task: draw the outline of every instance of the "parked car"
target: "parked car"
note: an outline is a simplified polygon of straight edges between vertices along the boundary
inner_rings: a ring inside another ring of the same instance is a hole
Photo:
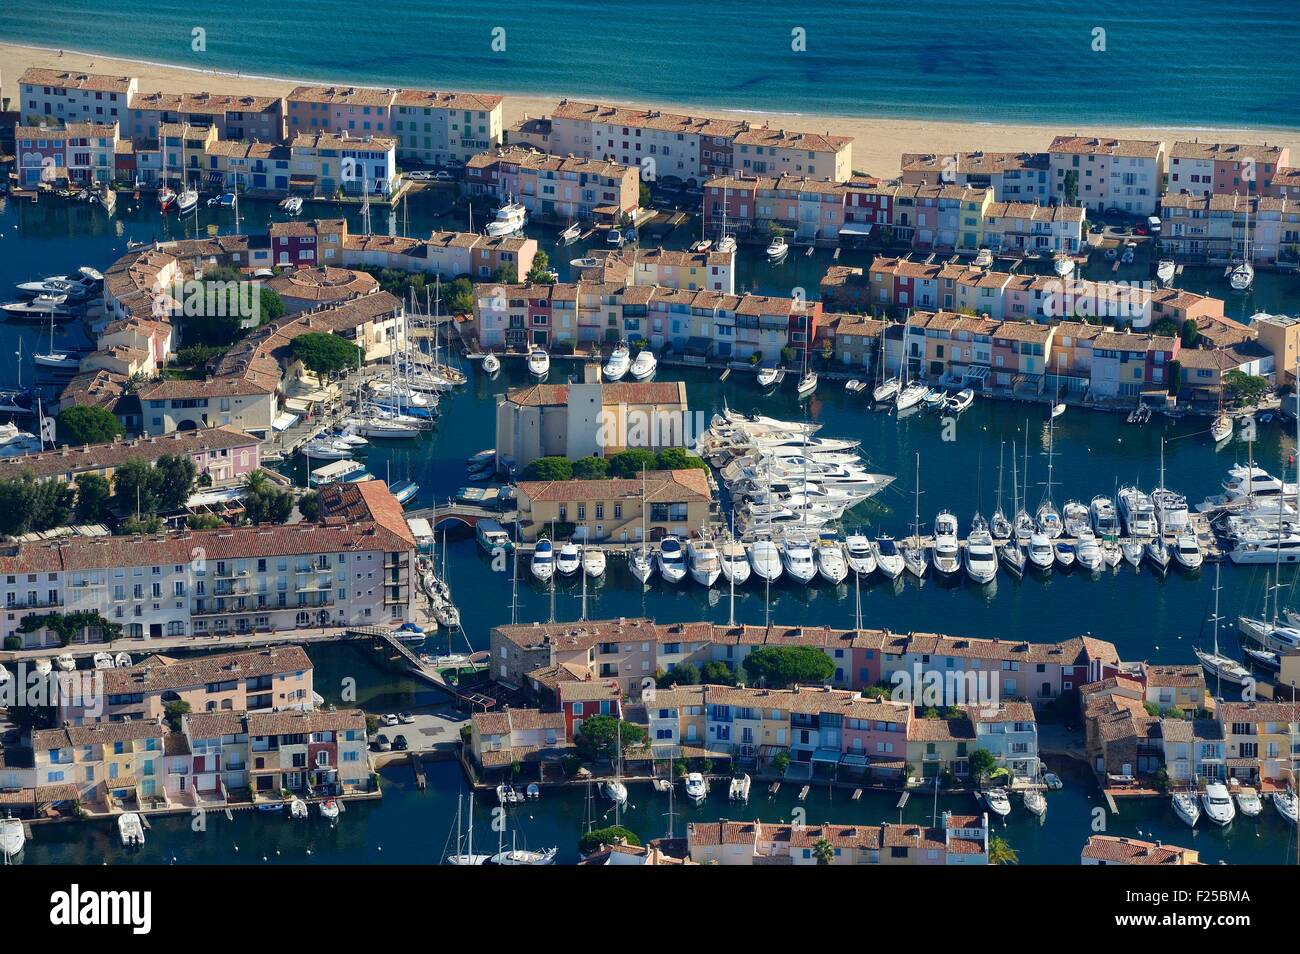
[[[406,737],[401,734],[397,734],[393,740],[392,745],[392,749],[395,751],[406,751],[408,748],[408,743]]]
[[[406,712],[400,712],[398,716],[399,723],[406,725],[413,724],[415,720],[413,714]]]
[[[392,744],[385,734],[379,734],[372,743],[372,746],[375,751],[384,752],[392,750]]]
[[[417,170],[418,171],[410,171],[405,174],[408,179],[412,181],[425,181],[433,178],[434,174],[430,172]]]
[[[452,174],[444,170],[440,170],[428,176],[432,181],[443,182],[451,182],[455,180]]]
[[[388,727],[399,725],[399,717],[395,714],[390,713],[380,716],[379,721],[381,725]]]

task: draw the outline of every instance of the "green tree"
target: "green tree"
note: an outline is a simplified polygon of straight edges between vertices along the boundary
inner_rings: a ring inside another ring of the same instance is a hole
[[[528,282],[534,283],[549,284],[553,283],[554,279],[549,273],[549,258],[546,252],[538,250],[526,277]]]
[[[835,857],[835,850],[831,843],[823,836],[812,845],[811,852],[816,861],[818,866],[827,866],[833,864]]]
[[[187,527],[192,530],[207,530],[218,529],[225,525],[221,518],[215,514],[209,513],[203,513],[201,514],[192,514],[186,520]]]
[[[192,707],[189,702],[182,700],[175,700],[164,704],[165,719],[172,732],[180,732],[182,716],[191,713]]]
[[[535,459],[526,466],[520,475],[522,480],[571,480],[575,471],[573,465],[566,457],[556,456],[548,456]]]
[[[652,192],[648,183],[642,180],[639,187],[638,204],[640,208],[648,208],[652,200]]]
[[[154,469],[148,461],[140,458],[132,458],[116,468],[114,478],[114,505],[119,512],[142,516],[157,514],[160,504],[159,490],[160,484]]]
[[[742,663],[751,683],[780,688],[798,684],[824,683],[834,675],[835,669],[833,660],[818,648],[810,646],[763,646],[748,654]]]
[[[700,670],[692,663],[681,663],[666,672],[657,682],[660,687],[666,688],[678,685],[691,686],[700,684]]]
[[[1181,333],[1181,327],[1172,317],[1164,317],[1154,324],[1151,328],[1152,335],[1167,337],[1179,337]]]
[[[249,523],[256,524],[268,523],[275,524],[285,524],[294,510],[294,496],[288,491],[280,488],[275,484],[259,469],[249,474],[245,480],[246,495],[243,502],[245,510],[244,517]]]
[[[75,515],[78,522],[94,524],[103,522],[108,517],[108,507],[111,491],[107,479],[98,473],[86,473],[75,477],[76,493]]]
[[[62,443],[72,445],[94,444],[107,442],[124,433],[122,425],[110,411],[96,406],[75,405],[64,409],[57,416],[57,438]]]
[[[977,780],[981,780],[987,777],[996,767],[996,758],[988,749],[977,748],[971,752],[968,761],[969,772]]]
[[[576,750],[586,761],[615,760],[619,755],[618,741],[621,736],[622,752],[640,745],[646,740],[646,731],[639,725],[607,715],[597,715],[583,721],[574,739]]]
[[[708,685],[735,685],[736,681],[735,671],[725,662],[718,660],[706,662],[700,671],[700,683]]]
[[[609,468],[611,476],[625,478],[639,477],[643,470],[652,470],[656,468],[656,454],[644,448],[633,448],[616,454],[609,458]]]
[[[518,272],[516,267],[512,265],[501,264],[495,269],[492,276],[492,281],[501,284],[518,284]]]
[[[319,521],[321,506],[318,492],[308,491],[298,498],[297,504],[298,509],[304,520],[311,522]]]
[[[609,475],[609,461],[605,458],[593,455],[585,457],[573,462],[571,470],[574,479],[603,479]]]
[[[1063,178],[1064,205],[1069,206],[1073,206],[1077,204],[1078,192],[1078,172],[1073,169],[1067,169]]]
[[[791,759],[789,752],[781,749],[773,758],[771,764],[773,771],[779,775],[784,775],[790,763]]]
[[[466,277],[459,277],[450,284],[447,294],[447,304],[451,314],[461,315],[472,313],[475,303],[475,295],[472,283]]]
[[[190,456],[170,454],[159,457],[154,466],[154,477],[160,510],[171,511],[183,508],[192,492],[198,469]]]
[[[1245,405],[1256,404],[1272,392],[1272,388],[1268,381],[1263,377],[1247,374],[1237,369],[1233,369],[1223,374],[1222,379],[1226,393],[1230,400]]]
[[[1194,348],[1200,340],[1200,333],[1195,319],[1188,318],[1183,322],[1180,333],[1182,347],[1187,348]]]
[[[263,325],[280,319],[285,313],[285,307],[281,298],[275,291],[269,288],[264,287],[259,290],[258,307],[258,323]]]
[[[655,457],[655,468],[660,470],[709,469],[706,461],[697,455],[692,454],[680,447],[671,447],[659,451]]]
[[[579,852],[584,856],[591,854],[599,849],[601,845],[614,845],[621,841],[632,847],[639,847],[642,843],[640,839],[635,833],[623,826],[609,826],[604,828],[596,829],[581,836],[579,840]]]
[[[295,337],[290,344],[290,352],[293,358],[302,362],[305,367],[318,374],[330,374],[343,372],[357,367],[362,357],[362,351],[353,343],[333,334],[314,332],[308,332]]]
[[[145,515],[138,517],[133,513],[122,522],[120,529],[124,535],[149,535],[161,532],[164,526],[162,518],[156,515]]]
[[[1002,836],[994,835],[989,838],[988,851],[988,860],[990,864],[999,865],[1014,865],[1019,863],[1018,854]]]

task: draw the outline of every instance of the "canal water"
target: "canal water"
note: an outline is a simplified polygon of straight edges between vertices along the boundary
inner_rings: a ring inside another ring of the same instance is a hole
[[[859,438],[873,470],[898,478],[880,497],[854,511],[848,523],[903,536],[913,521],[915,457],[920,454],[921,521],[929,525],[940,508],[952,509],[965,525],[977,509],[988,515],[995,503],[1001,451],[1005,500],[1010,504],[1012,441],[1020,463],[1028,442],[1027,499],[1036,506],[1047,478],[1047,435],[1040,407],[980,400],[958,420],[954,441],[944,441],[934,415],[877,413],[829,379],[801,406],[791,384],[765,397],[745,372],[720,383],[717,372],[664,367],[659,376],[686,380],[691,410],[707,416],[724,407],[818,421],[825,436]],[[1004,575],[987,587],[935,580],[866,584],[860,594],[864,626],[1050,642],[1087,632],[1115,642],[1123,659],[1191,662],[1193,645],[1207,645],[1214,570],[1208,566],[1195,576],[1172,571],[1165,580],[1126,568],[1094,578],[1077,570],[1015,581]],[[205,833],[191,833],[189,819],[158,819],[138,860],[151,861],[437,861],[453,823],[460,768],[438,764],[430,774],[430,791],[418,794],[406,767],[387,770],[383,802],[354,805],[332,832],[314,817],[303,826],[253,813],[208,817]],[[1157,484],[1163,440],[1166,482],[1194,503],[1217,491],[1231,463],[1246,460],[1247,445],[1235,441],[1217,449],[1200,421],[1172,422],[1157,416],[1148,426],[1127,426],[1121,416],[1071,408],[1054,426],[1053,498],[1087,500],[1122,483]],[[85,265],[104,266],[126,249],[126,243],[180,234],[176,219],[161,220],[149,201],[137,204],[127,198],[111,220],[93,209],[53,201],[0,208],[0,286]],[[438,428],[414,442],[377,442],[366,458],[372,473],[419,482],[418,507],[444,501],[465,483],[465,458],[493,442],[495,400],[529,379],[520,364],[509,361],[494,380],[469,367],[470,384],[444,399]],[[1108,831],[1196,845],[1206,860],[1280,862],[1289,856],[1289,834],[1269,808],[1259,821],[1239,820],[1226,831],[1187,832],[1162,801],[1122,803],[1120,816],[1107,818]],[[495,571],[466,530],[448,528],[448,576],[466,631],[431,638],[427,651],[486,647],[490,627],[511,619],[510,575]],[[661,622],[728,619],[732,609],[726,589],[635,583],[619,560],[611,560],[607,578],[588,590],[588,617],[650,615]],[[1101,800],[1091,782],[1063,766],[1067,789],[1053,793],[1044,826],[1017,808],[1006,834],[1025,862],[1074,862]],[[355,647],[312,648],[318,692],[338,703],[356,679],[356,703],[374,712],[425,707],[437,701],[433,693],[387,671]],[[782,581],[766,594],[751,583],[735,594],[734,617],[745,623],[855,625],[855,592],[851,586],[796,586]],[[531,846],[559,845],[562,860],[573,860],[584,814],[581,790],[564,790],[510,813],[521,838]],[[42,826],[27,853],[28,861],[95,862],[123,857],[108,822],[84,826]],[[776,295],[816,286],[831,254],[797,255],[775,269],[749,251],[739,267],[740,286]],[[522,565],[514,615],[520,622],[546,618],[577,620],[581,611],[578,585],[562,582],[554,593],[535,585]],[[806,805],[808,822],[896,820],[895,796],[867,794],[859,803],[815,788]],[[1224,617],[1261,609],[1271,570],[1223,565],[1221,608]],[[681,802],[679,820],[724,817],[791,818],[795,787],[787,785],[771,804],[761,795],[744,808],[729,806],[720,792],[699,809]],[[1296,279],[1261,274],[1252,298],[1228,297],[1230,313],[1243,320],[1256,311],[1294,312]],[[33,381],[30,354],[49,332],[0,322],[0,381],[16,383],[18,338],[23,339],[22,381]],[[666,831],[666,798],[634,785],[629,826],[645,837]],[[1276,474],[1295,452],[1294,436],[1276,422],[1260,426],[1254,458]],[[411,235],[466,224],[428,196],[412,202],[404,231]],[[246,232],[280,216],[273,205],[248,202],[242,212]],[[1214,273],[1188,273],[1186,287],[1229,296]],[[231,230],[234,216],[202,209],[199,226]],[[903,817],[920,822],[934,807],[920,796],[911,799]],[[372,217],[376,231],[403,232],[401,213]],[[562,275],[583,245],[555,252]],[[549,380],[561,380],[578,367],[557,358]],[[318,215],[346,215],[360,227],[356,209],[320,208]],[[691,241],[692,229],[684,227],[666,241],[679,248]],[[1296,575],[1283,570],[1283,605],[1294,591]],[[545,249],[555,251],[549,231],[535,230]],[[946,806],[962,812],[972,806],[965,796]]]
[[[305,822],[252,811],[206,813],[200,820],[189,814],[153,817],[144,848],[128,852],[121,847],[113,821],[37,826],[22,860],[28,864],[144,863],[149,864],[438,864],[455,845],[457,798],[469,794],[462,771],[454,761],[426,764],[427,791],[417,790],[410,767],[394,764],[382,771],[383,800],[350,802],[334,828],[314,813]],[[1076,864],[1087,836],[1094,833],[1143,838],[1198,849],[1203,863],[1282,864],[1295,861],[1294,832],[1269,805],[1258,819],[1241,818],[1222,830],[1203,824],[1192,831],[1177,819],[1164,798],[1122,801],[1119,815],[1110,815],[1086,773],[1071,764],[1062,767],[1065,788],[1049,794],[1049,810],[1041,823],[1015,802],[1008,822],[992,821],[992,833],[1005,838],[1024,864]],[[797,801],[800,784],[784,783],[774,798],[756,783],[748,805],[728,802],[725,783],[716,783],[705,803],[691,806],[678,785],[673,803],[672,832],[681,837],[690,822],[733,820],[875,823],[901,820],[928,825],[945,811],[970,814],[982,811],[971,795],[941,796],[936,805],[931,792],[914,792],[900,812],[896,793],[866,792],[854,802],[848,790],[813,786],[805,802]],[[541,800],[509,808],[501,831],[494,796],[481,792],[475,802],[474,851],[494,853],[499,843],[535,849],[558,847],[558,864],[578,861],[577,844],[591,817],[596,829],[616,823],[612,805],[593,792],[589,804],[586,786],[545,789]],[[629,803],[618,821],[644,840],[669,833],[669,799],[646,783],[629,784]]]

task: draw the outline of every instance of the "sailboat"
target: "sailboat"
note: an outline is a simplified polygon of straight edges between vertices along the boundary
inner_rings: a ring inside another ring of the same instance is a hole
[[[1250,223],[1251,215],[1249,181],[1246,196],[1246,216],[1243,240],[1243,254],[1242,259],[1230,267],[1227,273],[1229,284],[1234,291],[1243,292],[1249,290],[1253,282],[1255,274],[1252,262],[1251,231]]]
[[[1236,661],[1220,653],[1217,636],[1220,618],[1219,609],[1219,565],[1216,564],[1215,606],[1213,620],[1213,653],[1206,653],[1198,647],[1194,647],[1194,651],[1202,666],[1208,674],[1217,680],[1235,685],[1243,685],[1252,679],[1249,670]]]
[[[1022,578],[1026,560],[1025,554],[1018,535],[1013,527],[1012,533],[999,550],[999,554],[1008,571],[1018,579]],[[1018,477],[1016,465],[1015,445],[1013,441],[1013,493],[1012,508],[1019,513],[1019,498]]]
[[[1049,419],[1048,426],[1049,445],[1047,454],[1048,460],[1048,475],[1043,498],[1035,515],[1035,522],[1040,532],[1053,541],[1061,536],[1064,528],[1061,517],[1052,500],[1054,456],[1054,427],[1051,419]]]
[[[462,814],[462,800],[463,796],[458,794],[456,852],[447,855],[445,860],[447,864],[453,865],[468,866],[482,865],[488,862],[491,856],[486,854],[474,854],[473,849],[473,791],[469,795],[468,830],[468,836],[462,851],[462,830],[461,826]]]
[[[885,402],[895,397],[900,388],[900,381],[898,376],[886,378],[885,373],[886,366],[885,343],[883,333],[877,349],[876,357],[878,376],[877,384],[872,393],[873,401],[878,404]],[[904,334],[904,349],[906,336]]]
[[[1000,443],[997,492],[995,508],[991,517],[988,528],[991,536],[995,542],[1006,541],[1013,536],[1013,528],[1002,507],[1003,489],[1003,454],[1005,442]]]
[[[1211,425],[1210,432],[1216,444],[1228,440],[1233,434],[1234,426],[1232,417],[1225,412],[1223,404],[1223,381],[1220,377],[1218,401],[1218,411],[1216,417]]]
[[[642,514],[641,545],[639,550],[633,550],[629,556],[629,568],[632,574],[640,583],[645,584],[653,573],[654,565],[647,548],[646,508],[646,473],[643,468],[642,481]]]
[[[55,334],[55,323],[53,310],[50,314],[50,347],[48,352],[43,353],[37,352],[33,354],[33,360],[35,364],[58,371],[75,372],[80,368],[80,356],[56,349],[54,342]]]
[[[921,537],[921,526],[919,518],[919,480],[920,456],[918,451],[915,464],[916,474],[914,496],[915,500],[914,511],[913,533],[904,544],[902,556],[902,561],[906,569],[919,579],[924,577],[929,562]]]
[[[805,342],[802,349],[803,357],[803,371],[796,388],[797,396],[801,399],[808,397],[816,390],[818,382],[818,376],[816,372],[808,368],[808,361],[809,343]]]
[[[727,189],[724,185],[723,193],[722,210],[723,210],[719,241],[717,245],[717,251],[726,254],[735,252],[737,245],[734,237],[727,234],[726,227],[727,208],[728,202]]]

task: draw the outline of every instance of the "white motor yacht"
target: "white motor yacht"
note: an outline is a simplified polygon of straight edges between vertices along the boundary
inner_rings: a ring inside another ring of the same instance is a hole
[[[700,772],[691,772],[686,776],[685,785],[687,797],[695,804],[701,804],[708,795],[708,783]]]
[[[1257,791],[1251,787],[1242,787],[1236,793],[1236,799],[1237,807],[1243,816],[1253,818],[1261,814],[1263,805]]]
[[[931,557],[935,569],[945,575],[952,575],[961,569],[961,560],[958,536],[958,522],[954,515],[945,510],[940,512],[935,521],[934,536],[934,547]]]
[[[1035,567],[1043,570],[1050,569],[1055,561],[1055,552],[1051,541],[1046,535],[1036,531],[1030,537],[1027,555],[1028,561]]]
[[[144,846],[145,838],[143,826],[140,816],[134,812],[128,812],[118,817],[118,826],[120,838],[124,847],[131,848]]]
[[[816,550],[817,569],[820,576],[829,583],[838,584],[846,578],[848,571],[848,567],[844,554],[843,546],[839,541],[832,538],[823,538],[819,543]]]
[[[974,582],[982,584],[992,581],[996,576],[998,563],[997,556],[991,536],[987,530],[981,530],[969,534],[964,555],[965,570],[969,578]]]
[[[582,552],[581,564],[583,571],[588,578],[597,579],[604,575],[606,568],[607,560],[605,552],[600,547],[585,547]]]
[[[526,360],[528,369],[533,376],[541,378],[546,376],[550,368],[550,361],[549,354],[543,349],[534,345],[530,350]]]
[[[1079,565],[1091,572],[1099,571],[1105,563],[1101,547],[1091,530],[1085,528],[1078,536],[1075,548],[1075,556]]]
[[[552,542],[545,537],[537,541],[531,563],[531,572],[536,579],[542,582],[547,582],[552,579],[555,568],[554,550]]]
[[[1211,782],[1206,785],[1205,790],[1202,794],[1201,799],[1205,815],[1213,822],[1218,825],[1223,826],[1230,824],[1235,818],[1236,810],[1227,788],[1222,782]]]
[[[1196,570],[1201,567],[1204,559],[1198,540],[1194,532],[1189,531],[1178,535],[1174,542],[1173,549],[1173,554],[1179,565],[1188,570]]]
[[[1057,564],[1064,568],[1068,568],[1074,564],[1076,557],[1076,553],[1074,545],[1068,541],[1064,540],[1057,540],[1053,542],[1054,559]]]
[[[761,580],[769,582],[775,581],[782,575],[783,569],[779,549],[771,539],[761,538],[754,541],[749,547],[749,562],[754,574]]]
[[[756,374],[756,383],[762,388],[767,388],[772,386],[777,382],[780,377],[780,369],[775,366],[767,366],[759,368]]]
[[[616,382],[622,379],[629,369],[630,365],[630,353],[626,344],[620,342],[612,351],[602,370],[603,379],[610,382]]]
[[[860,534],[854,534],[847,537],[845,542],[846,560],[849,569],[860,576],[869,576],[876,568],[876,559],[874,550],[868,538]]]
[[[0,820],[0,863],[11,862],[23,852],[25,843],[25,829],[22,821],[9,816]]]
[[[527,218],[527,210],[521,203],[509,200],[496,210],[495,217],[486,227],[487,234],[492,237],[514,235],[524,228]]]
[[[707,587],[713,585],[721,574],[722,568],[717,547],[711,540],[691,539],[687,546],[687,557],[689,570],[693,579],[698,583]]]
[[[571,576],[578,572],[582,565],[581,551],[577,544],[570,542],[562,545],[556,557],[555,568],[558,573],[564,576]]]
[[[721,572],[722,577],[730,583],[741,585],[748,579],[751,571],[748,554],[743,543],[737,540],[731,540],[721,545],[719,553]]]
[[[770,261],[777,261],[785,257],[789,249],[785,236],[777,235],[772,240],[766,250],[766,253]]]
[[[997,787],[981,793],[983,800],[991,812],[997,816],[1004,819],[1010,814],[1011,806],[1007,790],[1001,787]]]
[[[874,542],[876,563],[882,574],[891,580],[898,579],[908,567],[894,539],[888,536],[880,536]]]
[[[687,572],[687,564],[684,551],[681,545],[680,539],[674,536],[668,536],[661,541],[657,556],[657,562],[661,577],[667,582],[672,583],[680,582],[685,576]]]
[[[647,348],[643,348],[637,355],[630,366],[629,373],[632,378],[637,381],[647,380],[654,375],[657,365],[657,361],[654,354]]]
[[[809,583],[817,573],[812,544],[802,535],[792,534],[783,540],[780,547],[782,560],[785,571],[793,579],[801,583]]]

